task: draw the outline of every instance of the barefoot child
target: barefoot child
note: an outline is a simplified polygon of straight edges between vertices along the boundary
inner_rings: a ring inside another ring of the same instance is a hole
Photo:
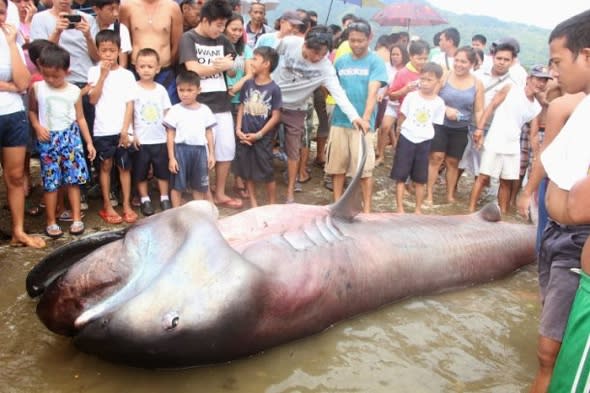
[[[168,156],[166,144],[166,130],[162,122],[165,114],[172,105],[167,92],[163,86],[153,80],[160,68],[158,52],[150,48],[144,48],[139,51],[136,57],[135,68],[140,79],[137,83],[138,93],[134,103],[134,139],[133,143],[137,149],[133,154],[133,184],[137,184],[138,192],[141,199],[141,211],[144,216],[149,216],[155,213],[148,192],[148,174],[151,165],[158,184],[160,195],[160,210],[166,210],[172,207],[168,196],[169,190],[168,183],[170,175],[168,168]]]
[[[56,222],[57,192],[61,186],[65,186],[72,210],[73,221],[68,231],[73,235],[81,235],[85,228],[81,220],[80,201],[80,185],[88,181],[89,173],[84,156],[80,133],[85,140],[89,154],[89,159],[93,160],[96,154],[83,112],[80,89],[65,80],[70,66],[70,57],[68,52],[59,46],[52,45],[46,47],[41,53],[38,63],[44,80],[34,84],[30,92],[29,117],[37,135],[46,208],[47,225],[45,231],[50,238],[60,238],[64,233]]]
[[[421,68],[418,89],[419,90],[408,93],[401,106],[398,118],[397,135],[400,135],[390,176],[396,183],[396,200],[398,213],[404,213],[403,200],[405,189],[405,181],[409,176],[415,185],[416,204],[415,213],[420,215],[424,194],[424,187],[428,179],[428,167],[431,142],[434,136],[434,129],[433,124],[442,124],[445,113],[445,103],[435,92],[443,73],[442,67],[435,63],[427,63]]]
[[[280,120],[280,109],[282,105],[282,98],[281,91],[277,84],[271,80],[270,74],[276,67],[278,63],[278,56],[277,51],[269,47],[259,47],[254,50],[254,57],[251,65],[255,78],[246,81],[241,90],[236,126],[236,135],[240,143],[237,145],[236,158],[233,163],[233,173],[245,180],[252,208],[258,206],[255,189],[255,181],[265,182],[269,204],[274,204],[276,200],[276,185],[274,179],[273,156],[272,151],[275,129]]]
[[[133,108],[133,102],[137,88],[135,79],[131,72],[119,66],[117,62],[120,51],[120,35],[112,30],[102,30],[96,36],[96,44],[100,60],[99,64],[91,68],[88,73],[88,83],[91,88],[89,92],[89,99],[96,109],[96,114],[94,126],[94,141],[100,162],[100,170],[99,177],[103,202],[103,208],[98,213],[107,224],[118,224],[122,222],[133,223],[139,218],[130,205],[131,177],[131,160],[129,150],[128,130],[132,120]],[[111,172],[114,162],[119,170],[123,203],[123,215],[121,216],[113,209],[110,198]]]
[[[167,146],[169,161],[169,169],[171,173],[170,182],[172,206],[177,207],[182,204],[182,193],[192,190],[193,199],[206,199],[209,187],[208,171],[215,166],[215,158],[212,129],[217,120],[207,105],[196,102],[200,89],[200,78],[194,71],[183,71],[176,77],[177,92],[181,102],[173,106],[166,114],[163,122],[167,130]]]

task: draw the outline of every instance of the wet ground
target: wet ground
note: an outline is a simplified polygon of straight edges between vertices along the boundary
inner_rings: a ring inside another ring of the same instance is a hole
[[[78,352],[67,338],[55,336],[41,325],[34,312],[36,302],[25,295],[24,282],[27,272],[50,250],[73,239],[67,234],[62,240],[48,240],[48,248],[44,250],[13,248],[3,239],[0,244],[0,335],[3,339],[0,350],[0,392],[170,392],[391,392],[525,392],[536,368],[535,349],[539,310],[535,267],[530,265],[506,279],[474,288],[465,289],[440,295],[410,299],[341,323],[321,334],[276,348],[251,358],[224,365],[179,371],[156,372],[117,366]],[[388,155],[386,165],[375,169],[374,211],[392,211],[395,205],[389,173],[392,158]],[[303,185],[304,192],[296,194],[296,202],[311,204],[329,204],[331,195],[323,186],[321,169],[312,166],[312,180]],[[427,214],[465,214],[471,182],[464,176],[459,186],[457,204],[443,204],[442,186],[438,186],[434,208],[426,210]],[[87,233],[121,227],[106,225],[98,216],[99,201],[91,200],[85,220]],[[43,217],[26,217],[26,227],[30,233],[43,233]],[[277,162],[278,201],[285,199],[285,188],[280,172],[284,165]],[[0,230],[9,231],[9,215],[5,208],[0,213]],[[412,211],[413,197],[408,195],[406,209]],[[227,209],[220,209],[221,216],[236,213]],[[0,204],[5,205],[5,193],[1,187]],[[32,197],[36,201],[41,191],[37,188]],[[506,219],[519,221],[513,214]]]

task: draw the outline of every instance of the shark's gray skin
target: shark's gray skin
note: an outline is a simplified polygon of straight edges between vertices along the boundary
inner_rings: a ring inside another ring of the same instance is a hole
[[[44,324],[55,333],[74,336],[74,342],[82,350],[119,363],[148,368],[186,367],[227,361],[255,353],[270,347],[319,332],[339,321],[409,296],[437,292],[451,288],[473,285],[499,278],[534,260],[535,231],[532,226],[499,222],[500,214],[497,205],[489,205],[477,214],[461,216],[421,216],[386,213],[360,214],[358,170],[355,178],[341,201],[332,206],[280,205],[260,207],[218,220],[216,208],[207,202],[194,202],[144,219],[126,231],[97,235],[69,245],[67,250],[57,250],[39,263],[27,277],[27,290],[31,296],[42,294],[36,311]]]

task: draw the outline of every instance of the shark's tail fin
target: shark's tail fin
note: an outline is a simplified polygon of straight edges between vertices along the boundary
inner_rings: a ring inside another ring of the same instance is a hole
[[[352,220],[356,215],[362,211],[361,177],[363,172],[367,156],[367,144],[363,134],[359,141],[361,149],[359,149],[360,158],[358,162],[359,163],[354,178],[345,191],[340,199],[330,206],[331,216],[348,220]]]

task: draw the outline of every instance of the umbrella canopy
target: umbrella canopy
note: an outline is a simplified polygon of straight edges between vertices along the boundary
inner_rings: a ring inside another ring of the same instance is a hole
[[[272,10],[277,8],[280,2],[280,0],[241,0],[242,9],[246,11],[246,13],[249,9],[251,4],[255,4],[256,3],[265,5],[267,11]]]
[[[382,26],[406,26],[409,31],[410,26],[429,26],[434,25],[447,24],[448,22],[436,12],[433,8],[426,4],[421,4],[405,2],[390,5],[377,12],[371,19]]]

